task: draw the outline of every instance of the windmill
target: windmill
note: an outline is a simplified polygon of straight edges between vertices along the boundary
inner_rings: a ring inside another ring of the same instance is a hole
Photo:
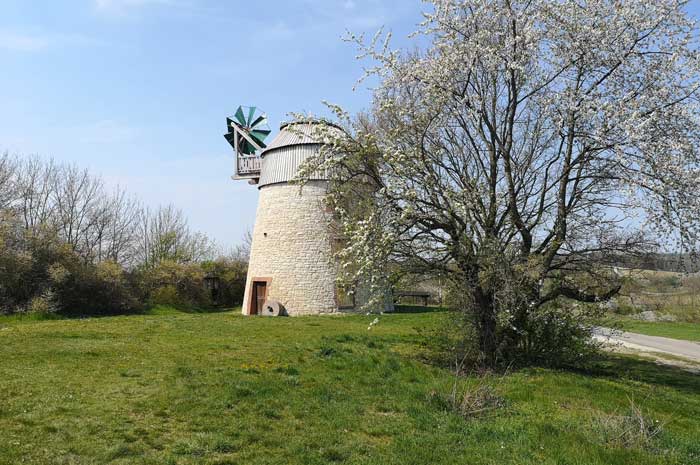
[[[339,264],[334,261],[335,231],[328,222],[331,218],[325,202],[328,191],[329,178],[326,170],[317,170],[310,174],[302,192],[295,180],[300,169],[306,161],[320,154],[324,143],[314,131],[321,125],[342,131],[327,121],[308,118],[282,123],[274,139],[265,143],[271,132],[265,114],[257,108],[240,106],[233,116],[227,118],[227,132],[224,136],[236,153],[236,169],[233,180],[245,180],[256,186],[259,194],[254,228],[252,232],[242,310],[245,315],[301,315],[331,313],[361,308],[363,300],[347,299],[347,292],[337,287]],[[390,298],[384,310],[393,308]],[[366,292],[361,289],[355,294],[362,297]]]
[[[224,136],[236,153],[236,171],[233,179],[249,179],[254,180],[260,177],[260,159],[258,152],[266,147],[265,140],[271,131],[267,123],[267,115],[256,107],[239,106],[233,117],[227,117],[227,132]]]

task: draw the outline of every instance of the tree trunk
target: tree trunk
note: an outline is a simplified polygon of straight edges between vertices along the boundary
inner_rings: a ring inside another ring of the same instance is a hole
[[[494,367],[497,362],[498,356],[497,352],[498,348],[497,333],[496,310],[492,293],[483,290],[477,287],[474,293],[474,311],[475,327],[479,341],[479,348],[480,352],[479,357],[482,364],[488,367]]]

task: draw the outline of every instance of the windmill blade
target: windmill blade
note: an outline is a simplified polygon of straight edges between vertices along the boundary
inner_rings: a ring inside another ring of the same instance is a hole
[[[251,128],[255,128],[257,126],[262,123],[266,123],[266,120],[267,118],[265,114],[263,114],[253,121],[250,125]]]
[[[258,146],[262,149],[266,148],[267,147],[265,143],[254,135],[251,135],[251,136]]]
[[[246,126],[246,122],[242,107],[240,105],[235,113],[235,117],[240,124],[242,126]]]
[[[225,138],[234,149],[236,149],[235,144],[235,133],[232,131],[225,134],[224,135]]]
[[[252,131],[248,134],[262,147],[260,148],[264,148],[267,146],[264,142],[266,136],[267,135],[261,132],[263,131]]]
[[[237,132],[241,137],[247,141],[254,147],[257,149],[261,148],[258,143],[250,134],[245,128],[236,128]]]
[[[251,124],[253,120],[253,119],[256,109],[257,108],[253,106],[249,108],[248,113],[248,117],[246,122],[248,127],[252,127],[255,125]]]
[[[243,138],[240,144],[240,151],[246,155],[250,155],[255,154],[256,150],[257,150],[255,146],[254,146],[248,141],[244,139]]]
[[[227,134],[223,135],[236,152],[239,157],[244,156],[256,156],[259,151],[267,147],[264,141],[269,135],[271,131],[267,123],[267,118],[266,114],[256,107],[239,106],[233,116],[227,117]]]
[[[270,130],[260,129],[253,129],[250,133],[251,135],[255,135],[255,137],[261,140],[264,140],[271,132]]]

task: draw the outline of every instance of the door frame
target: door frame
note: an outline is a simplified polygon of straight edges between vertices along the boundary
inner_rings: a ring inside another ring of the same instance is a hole
[[[256,315],[257,296],[255,294],[255,283],[265,283],[265,300],[267,300],[272,280],[272,277],[253,277],[250,281],[248,292],[249,297],[248,302],[247,315]]]

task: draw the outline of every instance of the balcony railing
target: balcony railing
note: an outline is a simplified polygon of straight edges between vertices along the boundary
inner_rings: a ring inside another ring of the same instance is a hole
[[[259,176],[261,168],[261,161],[260,157],[253,155],[239,155],[237,158],[236,175],[240,177],[255,177]]]

